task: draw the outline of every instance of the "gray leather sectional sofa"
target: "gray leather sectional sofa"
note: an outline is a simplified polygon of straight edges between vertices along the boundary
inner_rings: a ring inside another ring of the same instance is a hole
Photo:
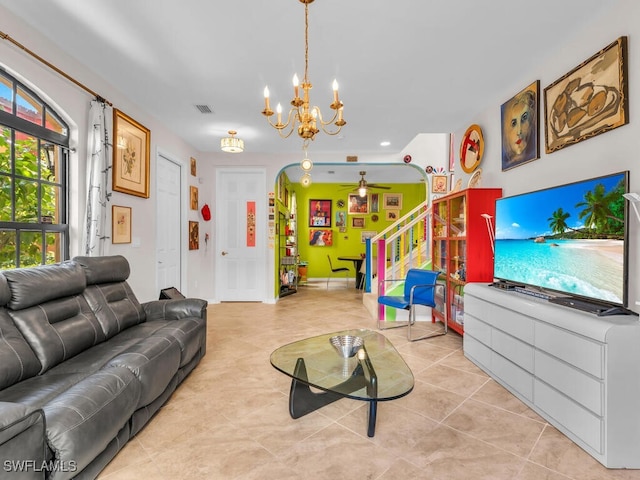
[[[0,275],[0,462],[0,479],[40,479],[95,478],[130,438],[140,431],[199,362],[206,351],[207,302],[199,299],[158,300],[140,304],[126,281],[131,271],[127,260],[121,256],[77,257],[70,261],[48,266],[2,271]]]

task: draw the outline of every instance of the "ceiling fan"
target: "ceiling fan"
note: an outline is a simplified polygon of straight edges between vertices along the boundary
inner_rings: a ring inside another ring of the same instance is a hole
[[[368,183],[365,179],[366,171],[360,171],[361,178],[358,183],[356,188],[353,189],[353,191],[357,191],[360,197],[364,197],[367,193],[369,189],[389,189],[392,187],[372,183]],[[355,185],[341,185],[344,187],[352,187]]]

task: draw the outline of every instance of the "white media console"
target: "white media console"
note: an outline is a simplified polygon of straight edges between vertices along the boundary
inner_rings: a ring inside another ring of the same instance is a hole
[[[510,290],[503,290],[478,283],[465,285],[464,296],[464,355],[605,466],[611,468],[640,468],[640,322],[637,316],[619,315],[602,317],[550,303],[546,300]]]

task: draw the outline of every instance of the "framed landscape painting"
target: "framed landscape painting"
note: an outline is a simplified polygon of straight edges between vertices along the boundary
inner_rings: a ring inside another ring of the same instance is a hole
[[[627,37],[623,36],[604,48],[544,89],[545,105],[545,148],[547,154],[629,123],[628,100]]]

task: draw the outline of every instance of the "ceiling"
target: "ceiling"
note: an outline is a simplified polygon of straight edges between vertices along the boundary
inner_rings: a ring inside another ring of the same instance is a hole
[[[400,152],[417,134],[462,130],[472,118],[492,104],[499,105],[533,80],[531,70],[617,0],[341,0],[317,0],[309,6],[309,80],[314,84],[310,100],[327,112],[332,98],[331,82],[337,78],[347,124],[338,136],[317,135],[308,152],[335,153],[340,162],[347,155],[382,154]],[[173,0],[0,0],[1,5],[28,23],[194,147],[198,152],[219,152],[220,138],[233,128],[244,141],[247,153],[301,152],[301,138],[281,139],[260,113],[264,107],[263,88],[269,86],[272,104],[288,105],[292,94],[291,78],[295,72],[302,78],[304,67],[304,5],[297,0],[190,0],[184,3]],[[214,113],[202,114],[195,105],[208,105]],[[30,38],[14,38],[28,48]],[[1,29],[12,36],[9,24]]]

